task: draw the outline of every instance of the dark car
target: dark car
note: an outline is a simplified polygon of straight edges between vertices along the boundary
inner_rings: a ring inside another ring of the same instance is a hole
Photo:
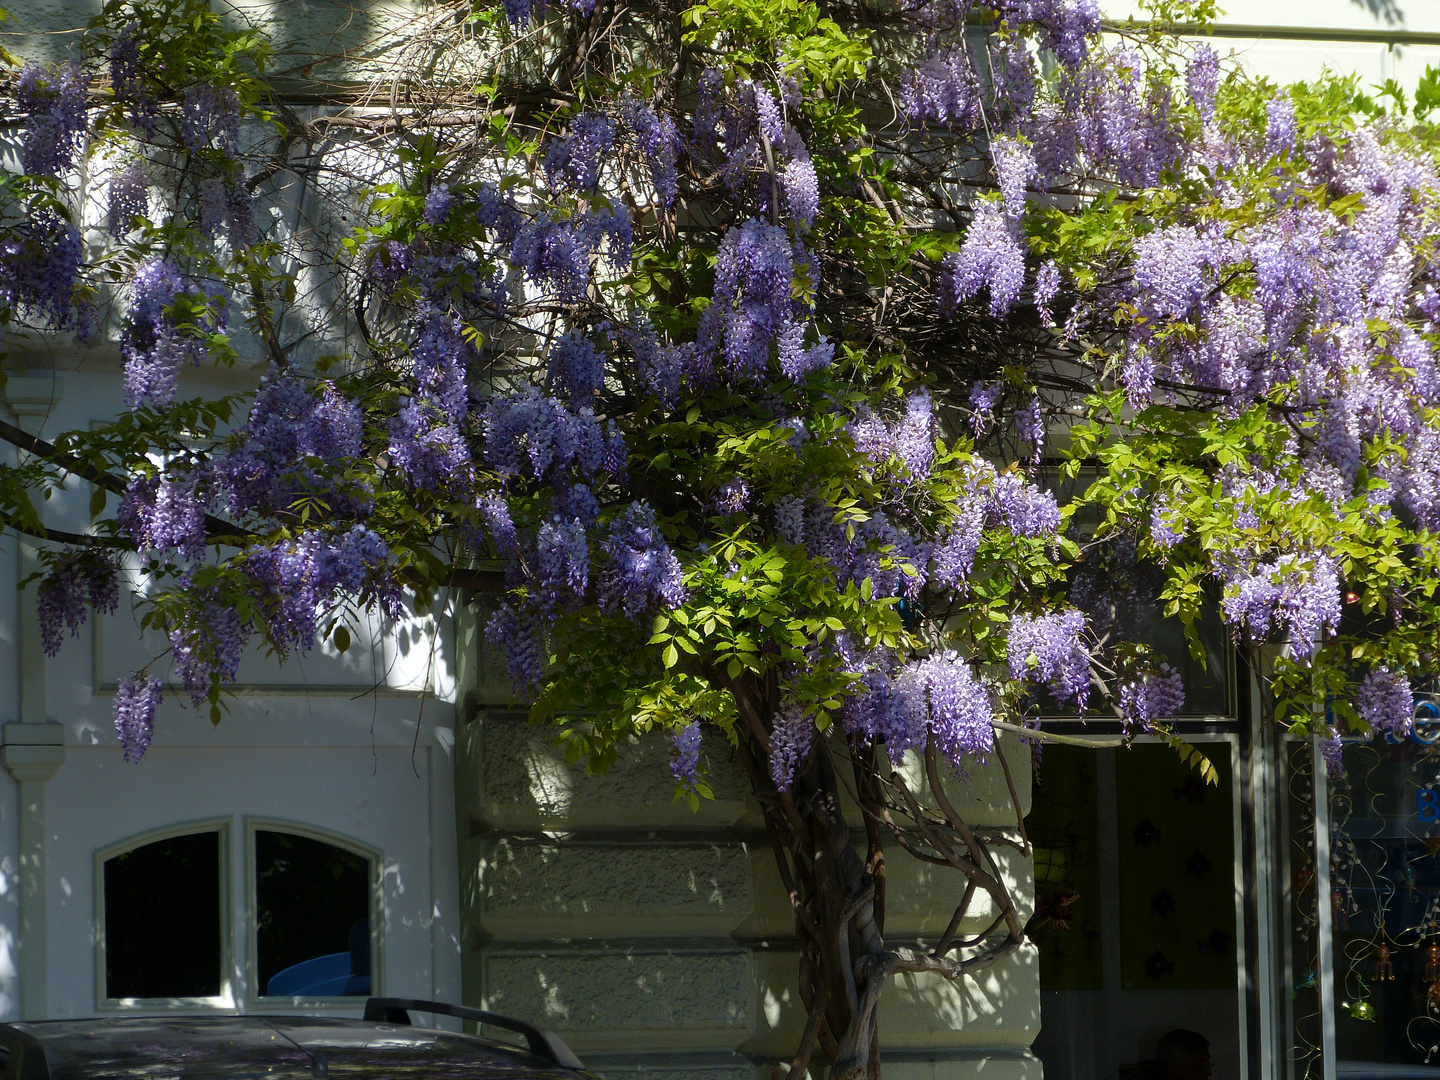
[[[524,1022],[475,1009],[406,999],[371,998],[362,1020],[291,1015],[151,1016],[29,1022],[0,1025],[0,1052],[8,1080],[303,1080],[594,1080],[573,1053],[554,1035]],[[410,1010],[474,1021],[477,1031],[501,1030],[518,1036],[523,1045],[496,1038],[411,1026]]]

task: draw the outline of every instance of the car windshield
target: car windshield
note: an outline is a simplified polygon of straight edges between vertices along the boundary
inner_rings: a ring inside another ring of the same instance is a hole
[[[148,1017],[93,1021],[29,1023],[13,1025],[37,1037],[44,1048],[52,1080],[171,1080],[253,1080],[321,1080],[405,1080],[424,1077],[430,1080],[484,1076],[486,1080],[568,1078],[575,1076],[498,1042],[436,1030],[304,1017]]]

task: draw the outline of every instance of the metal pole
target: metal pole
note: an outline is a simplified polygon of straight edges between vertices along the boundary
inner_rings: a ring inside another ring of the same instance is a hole
[[[1319,736],[1312,736],[1315,839],[1315,879],[1317,890],[1317,982],[1319,994],[1323,1080],[1337,1080],[1334,971],[1333,957],[1330,838],[1328,803],[1328,776]]]

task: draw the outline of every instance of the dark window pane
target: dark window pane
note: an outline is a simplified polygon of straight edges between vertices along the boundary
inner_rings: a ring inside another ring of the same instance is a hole
[[[369,919],[373,868],[369,858],[311,838],[277,831],[260,830],[256,832],[257,956],[262,996],[367,996],[371,993]]]
[[[106,860],[104,870],[106,996],[112,998],[209,997],[221,993],[220,865],[218,832],[210,831],[159,840]]]

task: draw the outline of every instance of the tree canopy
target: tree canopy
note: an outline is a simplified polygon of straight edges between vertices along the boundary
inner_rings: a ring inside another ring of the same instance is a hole
[[[1434,72],[1413,93],[1337,77],[1280,89],[1169,33],[1175,19],[1209,20],[1210,4],[1152,3],[1152,21],[1105,26],[1093,0],[714,1],[683,9],[600,0],[440,3],[402,31],[387,80],[306,90],[272,76],[268,41],[192,0],[108,0],[71,64],[18,69],[10,84],[23,129],[22,166],[0,189],[0,311],[13,357],[36,334],[118,353],[128,409],[108,424],[43,440],[0,424],[24,455],[0,473],[3,522],[46,543],[38,598],[46,650],[117,601],[121,570],[147,578],[142,620],[168,637],[169,654],[120,683],[115,720],[128,758],[143,756],[167,679],[216,718],[247,643],[287,656],[327,639],[344,651],[361,613],[492,597],[487,633],[505,648],[517,696],[596,769],[647,731],[672,737],[677,797],[706,797],[700,725],[724,732],[748,769],[802,933],[801,995],[811,1016],[796,1069],[819,1047],[840,1077],[878,1072],[874,1002],[892,972],[930,970],[956,978],[1006,958],[1025,936],[994,851],[1006,843],[1028,853],[1024,832],[980,838],[955,811],[945,788],[998,755],[997,730],[1047,739],[1042,715],[1110,715],[1127,735],[1158,732],[1208,768],[1168,725],[1186,710],[1182,655],[1163,655],[1138,612],[1164,611],[1203,657],[1202,624],[1216,612],[1260,682],[1267,718],[1325,737],[1408,728],[1414,679],[1434,670],[1440,574],[1440,292]],[[925,951],[884,942],[884,847],[890,842],[969,881],[948,933]],[[82,536],[48,529],[39,502],[76,478],[92,483],[94,528]],[[218,362],[255,373],[253,392],[187,397],[186,368]],[[868,843],[851,845],[845,802],[859,804]],[[966,923],[979,894],[994,901],[988,926]]]

